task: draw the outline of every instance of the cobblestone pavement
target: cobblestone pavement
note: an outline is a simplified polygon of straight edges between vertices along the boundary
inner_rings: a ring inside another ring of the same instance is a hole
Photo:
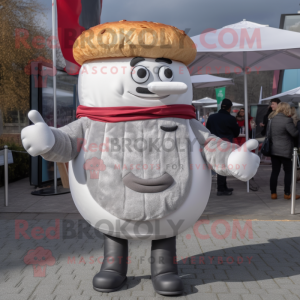
[[[218,220],[208,220],[205,224],[191,228],[177,237],[178,269],[185,286],[185,294],[175,299],[232,300],[300,300],[300,221],[258,221]],[[78,232],[71,239],[62,235],[64,222],[69,222],[76,229],[80,228],[81,220],[58,220],[59,231],[54,232],[55,220],[27,220],[23,222],[23,227],[16,225],[15,220],[1,220],[0,242],[0,300],[75,300],[140,299],[169,299],[156,294],[153,289],[150,277],[150,266],[148,260],[150,253],[150,241],[130,241],[128,283],[122,290],[109,294],[95,292],[92,287],[92,278],[99,271],[103,253],[103,234],[96,233],[89,227],[89,238],[85,232]],[[47,265],[42,267],[43,261],[42,256],[46,257]],[[20,233],[23,228],[27,235]],[[47,238],[42,232],[47,232]]]

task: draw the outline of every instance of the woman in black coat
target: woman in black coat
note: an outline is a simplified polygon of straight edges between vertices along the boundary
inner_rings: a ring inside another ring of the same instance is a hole
[[[272,163],[272,171],[270,180],[271,198],[273,199],[277,199],[277,182],[280,171],[282,164],[285,173],[284,180],[284,199],[291,199],[291,193],[290,189],[292,178],[292,156],[294,144],[294,139],[298,136],[299,132],[295,126],[291,117],[291,109],[289,103],[279,103],[276,111],[269,116],[268,126],[270,126],[271,159]],[[300,198],[297,194],[297,199]]]

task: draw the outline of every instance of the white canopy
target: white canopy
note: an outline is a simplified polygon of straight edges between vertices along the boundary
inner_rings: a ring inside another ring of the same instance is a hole
[[[198,106],[199,106],[210,104],[214,104],[218,102],[216,101],[218,100],[214,99],[208,97],[206,97],[204,98],[192,101],[192,104]]]
[[[197,52],[196,58],[189,66],[190,75],[197,74],[200,72],[208,74],[237,73],[243,73],[244,77],[244,89],[246,140],[248,140],[249,133],[248,122],[248,98],[247,75],[251,71],[257,72],[270,70],[293,69],[300,68],[300,33],[268,27],[267,25],[262,25],[244,20],[241,22],[223,27],[223,28],[203,33],[197,36],[191,37],[196,46]],[[247,184],[247,190],[249,193],[249,181]]]
[[[198,88],[213,87],[224,86],[233,85],[234,83],[232,78],[225,78],[211,75],[205,74],[201,75],[197,75],[191,76],[192,84],[193,82],[194,87]]]
[[[278,98],[282,101],[285,102],[300,102],[300,87],[298,87],[296,88],[282,93],[266,98],[265,98],[260,101],[270,101],[271,99]]]
[[[236,73],[242,73],[245,67],[254,72],[270,70],[293,69],[300,68],[300,33],[286,30],[269,27],[268,26],[246,21],[237,23],[193,37],[192,38],[197,48],[197,54],[196,58],[189,66],[191,74],[197,74],[200,70],[203,73],[213,74]],[[245,62],[244,53],[247,53]]]
[[[233,102],[233,105],[231,106],[236,107],[241,107],[245,105],[242,104]],[[209,105],[203,107],[205,108],[217,108],[217,104],[212,104],[214,105]]]

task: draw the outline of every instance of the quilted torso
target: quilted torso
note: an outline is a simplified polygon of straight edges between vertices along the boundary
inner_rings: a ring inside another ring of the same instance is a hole
[[[85,163],[83,167],[86,174],[88,188],[92,196],[99,205],[113,215],[121,219],[138,221],[160,219],[178,208],[184,201],[189,191],[191,179],[189,147],[188,120],[173,118],[151,120],[109,123],[90,121],[85,132],[85,138],[83,146]],[[123,178],[131,173],[141,179],[155,179],[167,173],[174,179],[172,185],[160,192],[143,193],[135,191],[124,184]]]

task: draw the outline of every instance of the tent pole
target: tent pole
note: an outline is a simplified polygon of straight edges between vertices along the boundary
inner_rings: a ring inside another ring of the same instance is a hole
[[[53,70],[53,110],[54,108],[53,115],[53,120],[54,124],[53,124],[56,129],[57,125],[57,111],[56,90],[56,45],[57,41],[56,36],[56,1],[52,0],[52,50]],[[54,188],[55,194],[57,191],[57,165],[55,161],[54,163]]]
[[[249,131],[248,124],[249,124],[248,119],[248,96],[247,77],[247,53],[245,52],[243,52],[243,62],[244,80],[244,95],[245,113],[245,137],[247,142],[248,140],[249,135]],[[247,181],[247,191],[249,194],[249,181]]]

